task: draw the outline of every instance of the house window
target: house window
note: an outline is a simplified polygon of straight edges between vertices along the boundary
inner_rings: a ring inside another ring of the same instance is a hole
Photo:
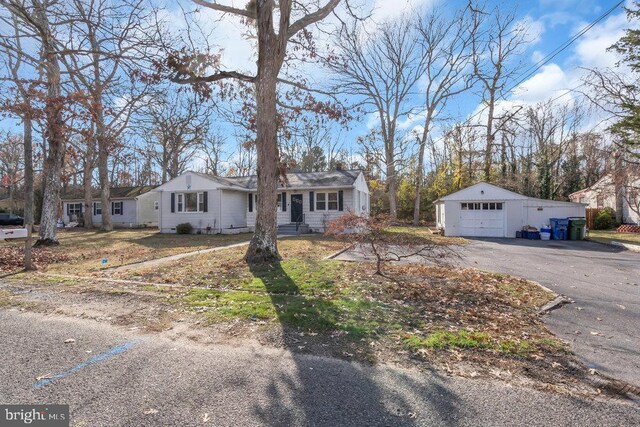
[[[113,215],[122,215],[123,213],[123,202],[121,201],[117,202],[112,202],[112,209]]]
[[[179,212],[183,212],[184,200],[183,194],[177,194],[177,211]]]
[[[468,205],[470,204],[467,203],[461,203],[461,210],[467,210],[469,209]]]
[[[316,193],[316,210],[321,211],[327,210],[331,211],[335,211],[339,210],[338,193],[336,192],[332,192],[328,193]]]
[[[338,209],[338,193],[327,193],[328,197],[328,210],[332,210],[337,211]]]
[[[282,193],[279,193],[277,199],[277,210],[278,212],[282,212]]]
[[[204,194],[201,192],[195,192],[191,193],[181,193],[177,194],[177,212],[195,213],[199,213],[204,212]]]
[[[70,218],[73,216],[77,216],[81,215],[82,211],[82,203],[69,203],[67,206],[67,213]]]
[[[496,210],[503,210],[503,203],[496,203]]]
[[[599,208],[603,208],[604,206],[604,196],[599,194],[599,195],[596,196],[596,207]]]
[[[93,205],[94,205],[93,209],[94,213],[94,215],[101,215],[102,213],[102,211],[101,202],[94,202]]]
[[[489,210],[489,203],[483,203],[482,205],[482,209],[485,210]]]

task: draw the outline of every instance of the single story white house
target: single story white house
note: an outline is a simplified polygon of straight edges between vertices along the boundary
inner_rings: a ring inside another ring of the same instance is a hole
[[[489,237],[503,237],[516,238],[516,232],[528,225],[538,228],[550,224],[550,218],[585,217],[586,213],[586,204],[532,198],[499,187],[485,182],[481,182],[452,194],[442,197],[435,202],[437,227],[444,230],[445,236]]]
[[[235,177],[220,177],[189,171],[156,188],[153,192],[159,195],[160,208],[159,223],[160,231],[164,233],[175,233],[177,224],[190,223],[196,232],[231,233],[242,231],[251,231],[255,228],[257,199],[257,176]],[[286,174],[286,180],[281,180],[277,189],[278,197],[277,220],[280,231],[324,231],[328,222],[350,211],[359,215],[368,214],[370,209],[369,190],[362,171],[350,171],[341,170],[325,172],[294,172]]]
[[[139,186],[135,187],[115,187],[110,189],[112,222],[115,227],[125,227],[158,226],[158,215],[159,211],[158,194],[152,191],[155,186]],[[85,215],[87,209],[84,204],[84,200],[81,194],[77,194],[62,199],[63,205],[63,222],[67,224],[74,221],[78,221],[81,215]],[[96,191],[93,195],[93,201],[90,210],[94,226],[100,226],[102,221],[102,205],[100,199],[100,192]]]
[[[605,175],[591,186],[587,188],[583,189],[569,195],[571,201],[586,204],[588,208],[611,208],[616,211],[616,188],[613,175],[614,174],[610,173]],[[622,209],[621,216],[623,224],[635,224],[640,225],[640,171],[630,171],[626,178],[626,183],[621,186]]]

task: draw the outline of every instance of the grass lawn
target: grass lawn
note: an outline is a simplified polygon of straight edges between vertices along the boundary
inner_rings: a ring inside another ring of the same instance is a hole
[[[40,263],[39,269],[50,273],[83,274],[98,272],[106,268],[148,260],[193,251],[245,241],[250,239],[251,235],[247,233],[238,235],[191,235],[161,234],[156,230],[137,229],[133,230],[116,230],[111,232],[77,230],[61,230],[58,234],[60,245],[54,247],[34,250],[37,264],[39,256],[44,261]],[[0,243],[0,252],[6,251],[10,248],[22,248],[24,242]],[[4,268],[0,260],[0,272],[15,270],[15,266],[8,265]],[[12,256],[20,258],[22,249],[18,249]],[[107,260],[106,264],[101,263],[103,259]],[[45,261],[53,261],[45,264]]]
[[[609,244],[614,241],[631,244],[640,245],[640,233],[619,233],[614,230],[589,230],[589,239],[600,242]]]
[[[538,314],[539,308],[554,296],[532,282],[500,274],[414,264],[386,265],[386,277],[374,275],[375,267],[369,263],[354,263],[325,259],[328,255],[347,247],[348,243],[320,235],[285,238],[278,243],[283,262],[253,268],[243,261],[245,247],[231,248],[153,266],[110,272],[111,282],[97,280],[65,280],[51,276],[21,274],[7,279],[13,287],[38,290],[34,293],[6,291],[0,298],[0,305],[35,307],[39,310],[84,315],[83,301],[88,300],[96,316],[109,316],[118,325],[141,326],[151,331],[185,330],[185,326],[209,336],[258,339],[262,343],[320,355],[343,357],[359,361],[419,364],[428,361],[451,371],[474,376],[483,372],[490,376],[499,371],[552,382],[565,381],[575,373],[569,367],[572,362],[564,344],[545,328]],[[48,272],[97,271],[100,257],[126,254],[128,262],[244,240],[248,236],[192,236],[160,235],[145,231],[120,231],[113,233],[63,233],[60,250],[78,249],[70,261],[49,265]],[[429,232],[425,230],[393,228],[390,232],[406,233]],[[39,295],[49,295],[35,302]]]
[[[308,236],[281,240],[279,247],[284,260],[274,265],[252,268],[242,261],[243,250],[239,248],[201,255],[174,263],[117,273],[116,277],[152,282],[177,284],[170,299],[184,310],[196,314],[208,325],[237,323],[260,324],[265,331],[272,327],[283,327],[298,334],[325,337],[325,345],[346,346],[343,352],[354,353],[365,359],[377,359],[376,352],[407,352],[418,355],[463,351],[526,358],[562,351],[563,345],[547,332],[538,319],[537,309],[553,297],[537,285],[524,280],[470,270],[458,270],[417,265],[387,266],[390,278],[374,275],[372,266],[365,263],[350,263],[323,259],[328,255],[345,247],[345,243],[322,236]]]

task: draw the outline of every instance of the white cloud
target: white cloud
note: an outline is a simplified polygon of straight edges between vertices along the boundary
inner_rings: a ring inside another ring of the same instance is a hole
[[[372,20],[379,23],[385,21],[399,18],[404,14],[416,8],[432,7],[438,0],[374,0],[372,16]]]
[[[560,66],[552,63],[542,67],[541,71],[520,85],[514,90],[512,98],[527,102],[535,102],[552,97],[558,91],[567,88],[567,76]]]

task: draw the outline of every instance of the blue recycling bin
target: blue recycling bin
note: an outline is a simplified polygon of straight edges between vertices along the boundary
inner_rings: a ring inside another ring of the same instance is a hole
[[[553,240],[568,240],[568,236],[569,218],[552,218],[550,219],[552,231],[552,236]]]

